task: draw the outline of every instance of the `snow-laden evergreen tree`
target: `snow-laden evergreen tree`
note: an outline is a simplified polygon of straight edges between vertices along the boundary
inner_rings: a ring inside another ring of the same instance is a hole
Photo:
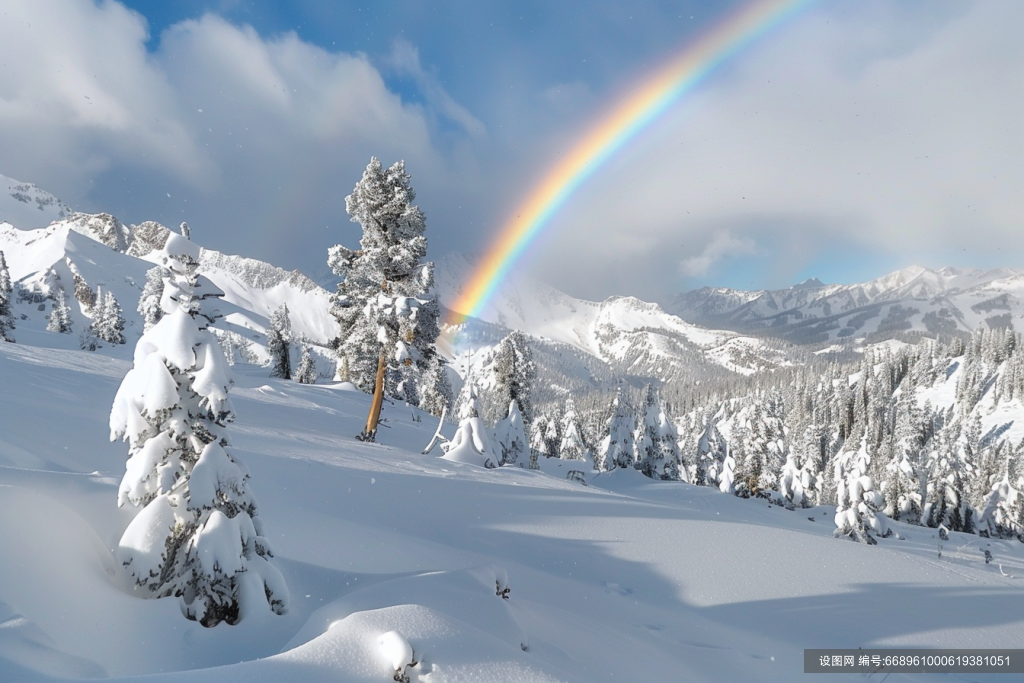
[[[480,417],[480,407],[475,385],[470,377],[462,386],[458,396],[455,401],[453,418],[457,422],[468,417]]]
[[[144,331],[151,329],[163,315],[163,310],[160,304],[163,294],[164,280],[170,275],[165,269],[159,266],[155,266],[146,272],[147,279],[140,296],[137,308],[144,321]]]
[[[634,445],[634,466],[647,477],[654,478],[660,477],[664,460],[658,433],[660,406],[653,387],[649,383],[645,389],[644,397],[637,418],[637,424],[633,435]]]
[[[511,399],[506,417],[497,422],[494,430],[495,440],[500,450],[501,464],[506,465],[524,467],[528,466],[530,458],[530,449],[524,420],[517,401]]]
[[[495,376],[492,404],[501,412],[510,400],[515,400],[528,428],[532,425],[533,419],[532,388],[536,378],[536,367],[526,335],[520,331],[513,331],[499,342],[493,365]]]
[[[785,429],[782,418],[783,408],[781,396],[777,390],[771,390],[760,396],[755,397],[748,409],[743,431],[736,434],[734,453],[744,456],[737,459],[736,481],[735,486],[736,494],[743,497],[768,496],[770,491],[778,490],[778,482],[788,451],[785,436]]]
[[[499,467],[502,457],[491,443],[484,421],[480,416],[480,409],[475,388],[469,381],[464,389],[468,398],[460,405],[459,424],[455,434],[450,441],[441,445],[444,452],[443,458],[452,461],[475,464],[489,469]]]
[[[586,461],[594,459],[583,438],[579,417],[572,397],[568,397],[566,401],[565,410],[561,420],[561,440],[559,446],[559,457],[563,459]]]
[[[560,457],[560,450],[561,434],[560,423],[561,417],[556,406],[553,413],[546,418],[546,424],[542,436],[546,446],[545,453],[548,457],[556,458]]]
[[[299,383],[308,384],[313,384],[316,382],[317,374],[315,362],[311,354],[308,344],[303,344],[302,348],[301,357],[295,374],[295,378]]]
[[[530,427],[531,431],[530,444],[532,455],[540,457],[552,457],[553,455],[549,450],[551,442],[548,437],[549,433],[549,429],[548,425],[549,419],[546,414],[538,414]]]
[[[137,343],[133,365],[118,389],[110,416],[111,440],[120,438],[129,441],[129,457],[118,495],[118,506],[128,504],[143,508],[123,533],[117,554],[141,594],[154,598],[177,595],[183,614],[209,628],[223,621],[233,624],[263,603],[277,614],[285,613],[288,593],[282,576],[270,562],[272,555],[249,483],[250,472],[232,451],[226,427],[235,417],[228,393],[233,380],[216,336],[205,327],[210,319],[202,314],[200,286],[196,271],[199,248],[179,235],[171,234],[164,248],[168,275],[162,300],[164,315]]]
[[[291,337],[291,325],[286,304],[281,304],[272,314],[267,332],[267,346],[271,359],[271,372],[270,376],[283,379],[291,379],[292,371],[290,351]]]
[[[1010,460],[1008,457],[1003,468],[1002,477],[994,485],[984,500],[978,515],[978,527],[992,537],[1003,538],[1018,538],[1024,541],[1024,496],[1021,492],[1024,482],[1011,483]]]
[[[779,491],[785,501],[788,508],[799,507],[805,507],[807,500],[804,482],[802,463],[799,462],[799,455],[796,449],[790,449],[779,478]]]
[[[126,343],[124,335],[125,321],[122,310],[117,300],[112,292],[108,290],[103,293],[98,315],[93,319],[93,333],[100,339],[110,344],[122,345]]]
[[[421,210],[412,204],[415,194],[402,160],[384,170],[377,158],[372,158],[362,177],[346,200],[346,209],[352,220],[362,226],[361,249],[354,250],[338,245],[330,249],[328,262],[335,274],[344,278],[332,298],[332,313],[338,321],[341,332],[335,342],[340,362],[346,363],[350,381],[366,392],[373,392],[379,357],[386,362],[386,391],[416,405],[423,390],[419,385],[436,377],[428,372],[436,355],[434,344],[439,333],[437,300],[430,292],[433,282],[433,263],[423,261],[426,254],[425,219]]]
[[[606,423],[605,435],[601,443],[598,455],[598,468],[603,471],[618,468],[633,468],[635,459],[634,436],[635,419],[631,408],[626,404],[621,383],[611,405],[611,414]]]
[[[703,428],[697,440],[697,451],[694,471],[691,475],[691,481],[697,485],[718,486],[720,479],[719,479],[728,450],[728,445],[717,428],[715,420],[711,414],[706,413],[702,416]]]
[[[727,446],[722,464],[721,472],[718,475],[718,488],[722,493],[735,494],[735,481],[736,461],[732,453],[732,448]]]
[[[940,430],[932,445],[926,466],[927,478],[926,491],[922,513],[927,526],[935,528],[943,524],[948,530],[973,532],[973,513],[966,501],[965,476],[969,473],[970,463],[965,462],[962,451],[958,453],[958,449],[951,434],[952,428]]]
[[[429,379],[420,386],[420,402],[419,407],[433,415],[439,417],[447,410],[450,418],[454,402],[452,386],[445,368],[445,361],[440,355],[436,355],[429,363],[426,373]]]
[[[11,331],[15,329],[15,325],[11,299],[13,289],[9,271],[4,254],[1,250],[0,253],[0,341],[14,342],[14,338]]]
[[[48,331],[66,334],[72,333],[72,325],[71,312],[66,300],[66,297],[63,289],[57,288],[47,326]]]
[[[857,450],[843,452],[835,465],[835,475],[838,502],[835,517],[836,530],[834,532],[835,537],[848,536],[860,542],[872,545],[877,543],[871,531],[884,538],[889,535],[888,521],[882,510],[884,503],[883,496],[874,489],[874,483],[868,473],[870,466],[870,458],[863,447]]]
[[[683,480],[688,480],[687,472],[683,466],[681,454],[679,448],[679,436],[675,424],[667,413],[667,408],[664,402],[659,401],[657,436],[660,453],[661,470],[658,474],[661,479],[674,481]]]

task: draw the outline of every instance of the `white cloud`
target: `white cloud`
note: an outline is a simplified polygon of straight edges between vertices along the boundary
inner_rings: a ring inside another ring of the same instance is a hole
[[[755,253],[755,242],[748,237],[738,239],[727,232],[722,232],[714,235],[711,240],[699,255],[686,258],[680,263],[680,271],[683,276],[688,278],[705,276],[710,272],[712,267],[722,259],[731,256],[749,255]]]
[[[474,137],[483,137],[486,133],[486,127],[464,107],[455,101],[444,89],[433,74],[427,72],[421,65],[418,49],[408,41],[399,39],[394,42],[392,51],[385,63],[397,71],[414,79],[422,94],[433,107],[445,117],[461,126],[467,133]]]
[[[76,194],[85,191],[91,174],[110,167],[117,158],[137,157],[140,164],[167,168],[178,174],[204,176],[210,172],[210,161],[181,122],[176,95],[163,74],[146,55],[144,44],[146,33],[143,19],[118,4],[68,1],[42,4],[27,0],[4,2],[4,19],[0,24],[0,149],[7,174],[26,179],[45,178]]]
[[[315,271],[330,243],[358,241],[358,229],[347,221],[343,202],[372,154],[387,163],[404,158],[421,196],[438,197],[433,188],[451,186],[458,167],[435,148],[430,131],[435,106],[473,132],[482,134],[482,126],[424,74],[413,47],[407,64],[431,90],[425,106],[410,105],[389,89],[380,73],[365,55],[329,52],[288,33],[269,39],[210,14],[172,26],[159,37],[156,53],[147,52],[145,19],[115,2],[9,0],[0,27],[0,154],[4,174],[41,185],[78,209],[111,211],[128,221],[155,219],[172,225],[187,219],[204,245],[270,259],[282,265]]]
[[[613,260],[628,252],[631,263],[655,263],[669,253],[687,259],[681,245],[715,243],[712,237],[726,226],[736,238],[749,237],[785,263],[779,277],[793,276],[831,245],[850,244],[863,253],[904,256],[910,262],[942,255],[966,266],[990,263],[994,254],[1007,265],[1020,265],[1024,252],[1019,236],[1024,225],[1024,88],[1024,44],[1017,29],[1024,21],[1024,4],[1016,2],[930,3],[911,7],[870,0],[856,3],[821,3],[739,55],[596,173],[555,220],[552,253],[573,249],[575,268],[561,258],[541,256],[536,272],[568,287],[588,280],[589,272],[612,273],[622,291],[669,291],[683,284],[671,275],[646,268],[615,269]],[[771,249],[787,244],[803,251],[789,258]],[[700,256],[682,274],[707,272]]]

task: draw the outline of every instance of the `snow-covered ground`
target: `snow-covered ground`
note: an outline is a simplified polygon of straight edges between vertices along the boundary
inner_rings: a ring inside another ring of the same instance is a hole
[[[833,509],[817,508],[795,512],[679,483],[650,481],[632,470],[591,477],[589,486],[559,476],[514,468],[488,470],[420,454],[437,423],[400,405],[385,405],[378,445],[356,441],[370,397],[332,385],[304,385],[267,378],[263,368],[239,365],[232,397],[239,418],[230,430],[235,446],[252,471],[251,484],[291,594],[289,613],[277,617],[268,610],[248,614],[239,625],[206,629],[182,617],[175,599],[144,600],[132,595],[111,552],[135,511],[115,507],[127,446],[108,442],[107,416],[118,384],[130,365],[127,346],[93,353],[56,346],[70,337],[26,329],[15,344],[0,344],[0,681],[46,681],[108,676],[134,680],[251,681],[391,681],[395,654],[402,660],[407,642],[418,665],[406,669],[412,681],[791,681],[802,676],[803,648],[888,646],[1017,647],[1024,639],[1024,544],[953,533],[938,557],[938,540],[931,529],[894,524],[898,535],[871,547],[833,538]],[[985,676],[891,675],[887,681],[978,680]],[[508,600],[496,594],[508,582]]]

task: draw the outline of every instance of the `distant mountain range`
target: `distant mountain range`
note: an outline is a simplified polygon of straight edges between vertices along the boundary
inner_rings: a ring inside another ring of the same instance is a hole
[[[741,333],[776,337],[800,344],[840,342],[858,338],[879,342],[914,330],[931,336],[971,331],[980,326],[1021,329],[1024,318],[1024,271],[1005,268],[986,270],[946,268],[934,270],[919,266],[912,266],[864,283],[826,285],[814,279],[786,289],[751,291],[706,287],[679,295],[670,307],[671,312],[692,323]]]
[[[597,302],[578,299],[525,275],[513,273],[479,317],[445,329],[438,346],[463,377],[472,370],[479,379],[487,374],[495,345],[512,329],[528,333],[543,377],[538,393],[549,398],[591,390],[610,391],[622,379],[635,386],[726,374],[750,374],[800,362],[808,351],[795,345],[811,343],[877,342],[914,331],[929,334],[967,332],[981,325],[1007,328],[1024,317],[1024,271],[1005,269],[986,271],[910,267],[866,283],[830,286],[813,279],[787,289],[752,292],[709,287],[679,295],[668,309],[625,295]],[[135,307],[148,269],[158,262],[169,229],[153,221],[128,226],[109,214],[79,214],[48,193],[32,185],[0,176],[0,250],[5,251],[14,284],[19,334],[32,334],[44,346],[45,325],[56,287],[64,289],[71,303],[76,278],[94,290],[113,291],[125,312],[130,347],[143,328]],[[333,373],[333,353],[325,347],[338,331],[329,311],[329,292],[298,271],[287,271],[259,260],[203,249],[199,272],[224,293],[216,332],[232,340],[246,359],[258,363],[267,360],[264,332],[272,311],[286,302],[295,334],[312,345],[324,377]],[[474,265],[468,256],[453,252],[436,260],[436,290],[442,306],[455,302]],[[89,308],[74,301],[72,316],[76,334],[89,325]],[[54,344],[73,346],[74,339],[53,340]]]

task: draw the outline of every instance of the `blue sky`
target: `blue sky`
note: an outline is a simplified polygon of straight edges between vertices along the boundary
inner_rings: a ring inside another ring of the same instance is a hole
[[[38,184],[82,211],[109,211],[127,222],[187,220],[204,246],[264,259],[326,279],[326,249],[335,242],[355,246],[360,232],[344,213],[344,200],[372,154],[387,163],[404,158],[427,218],[432,257],[450,250],[482,251],[543,171],[601,114],[664,61],[729,14],[740,3],[652,0],[568,2],[396,2],[180,0],[176,2],[65,0],[9,0],[0,35],[0,173]],[[623,293],[663,301],[676,292],[700,286],[779,287],[813,276],[828,282],[868,279],[905,265],[1024,268],[1024,246],[1018,246],[1024,212],[1024,49],[1014,28],[1024,22],[1024,4],[1010,0],[903,2],[880,0],[820,0],[726,63],[589,179],[563,209],[521,267],[572,294],[593,299]]]

